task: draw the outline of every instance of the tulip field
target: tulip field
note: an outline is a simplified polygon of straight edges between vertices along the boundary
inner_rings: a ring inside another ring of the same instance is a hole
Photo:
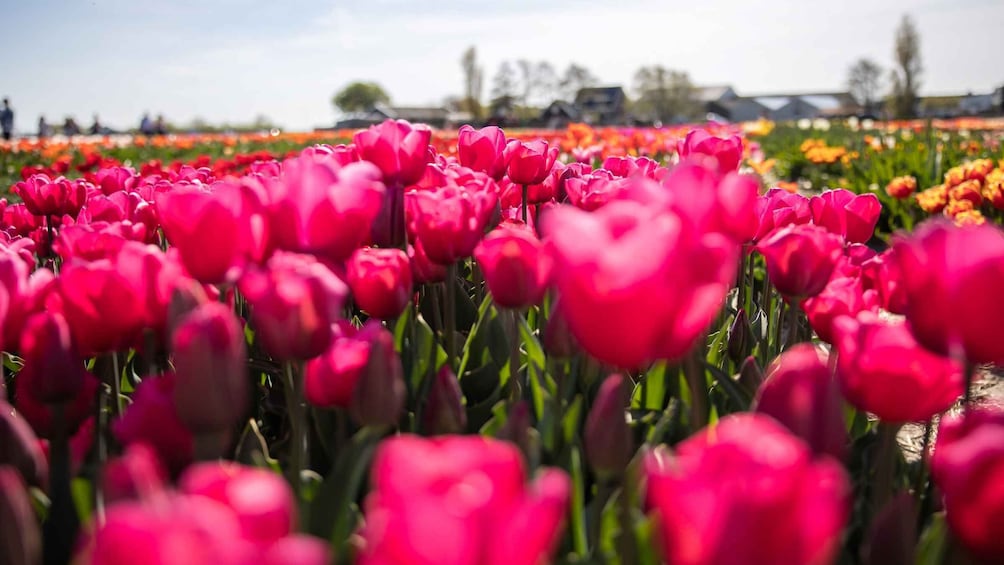
[[[30,141],[0,145],[0,347],[0,564],[325,565],[521,565],[560,564],[785,565],[1004,564],[1004,404],[996,393],[1004,352],[998,324],[1004,316],[1004,124],[994,122],[705,125],[655,129],[598,129],[576,124],[559,131],[462,128],[446,132],[390,120],[365,130],[306,134]],[[919,454],[904,448],[911,429]]]

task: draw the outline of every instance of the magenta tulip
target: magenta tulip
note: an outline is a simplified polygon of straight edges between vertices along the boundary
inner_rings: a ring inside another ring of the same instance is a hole
[[[375,164],[380,170],[387,185],[406,186],[415,183],[421,178],[428,160],[427,151],[431,137],[431,130],[424,126],[411,124],[403,120],[386,120],[380,124],[372,126],[368,129],[356,133],[352,140],[361,159]]]
[[[813,297],[806,299],[802,304],[810,325],[820,339],[828,343],[833,343],[834,339],[832,327],[835,320],[842,316],[856,316],[860,311],[877,309],[878,299],[874,291],[864,291],[861,279],[843,277],[832,279],[820,293]]]
[[[839,189],[826,191],[810,200],[810,205],[814,223],[845,239],[849,243],[864,243],[871,239],[881,211],[881,204],[875,194],[866,194],[856,195],[848,190]]]
[[[458,156],[461,164],[473,170],[483,172],[497,181],[504,176],[506,169],[506,161],[504,152],[506,147],[506,141],[504,133],[500,128],[493,126],[488,126],[478,130],[468,125],[464,125],[460,129],[458,135]]]
[[[769,280],[781,294],[792,299],[799,300],[817,295],[826,287],[838,259],[841,255],[843,246],[840,238],[817,226],[811,225],[793,225],[778,230],[757,245],[757,249],[764,256]]]
[[[16,378],[25,380],[28,384],[28,391],[35,399],[48,404],[58,404],[73,400],[83,389],[86,371],[83,362],[72,341],[69,327],[62,314],[43,311],[29,318],[23,330],[19,351],[25,364]]]
[[[486,177],[470,181],[461,187],[452,185],[436,190],[411,190],[406,195],[406,214],[410,234],[421,241],[424,250],[429,259],[442,265],[450,265],[465,257],[469,257],[480,240],[495,208],[497,197],[494,191],[494,182]]]
[[[726,138],[719,138],[702,129],[694,129],[689,132],[686,137],[678,146],[678,153],[682,159],[693,155],[701,155],[712,157],[721,173],[736,172],[742,160],[743,152],[743,139],[737,135],[733,135]]]
[[[842,460],[847,452],[848,440],[845,429],[842,400],[838,386],[824,360],[812,344],[798,344],[777,357],[768,369],[765,379],[758,391],[755,403],[755,411],[773,417],[808,444],[814,453],[830,455]]]
[[[356,304],[371,317],[387,320],[393,319],[401,315],[407,307],[412,296],[413,284],[411,267],[407,254],[399,249],[360,248],[354,253],[346,264],[346,279]]]
[[[517,140],[509,141],[505,149],[508,177],[514,183],[522,185],[532,185],[541,183],[546,179],[556,161],[559,151],[557,146],[549,146],[545,140],[539,139],[528,142]]]
[[[196,190],[174,190],[160,195],[158,202],[158,212],[169,243],[178,250],[181,260],[187,272],[194,278],[206,284],[215,284],[235,281],[248,258],[248,243],[242,240],[242,218],[224,201],[212,193]]]
[[[850,483],[843,468],[832,458],[813,458],[808,447],[772,418],[759,414],[741,413],[724,417],[713,427],[678,444],[672,454],[659,450],[649,454],[646,461],[646,506],[659,514],[660,541],[667,561],[681,565],[725,565],[740,562],[748,565],[791,564],[829,564],[836,557],[850,508]]]
[[[537,565],[548,560],[558,540],[570,496],[570,485],[567,476],[559,470],[545,470],[527,489],[520,451],[512,444],[478,436],[448,436],[429,440],[406,435],[382,441],[372,467],[371,492],[365,503],[365,525],[361,533],[364,543],[357,562],[361,565],[428,565],[449,563],[455,565]]]
[[[973,554],[989,563],[998,562],[1004,553],[1004,453],[1004,409],[984,407],[967,411],[964,415],[948,416],[941,420],[931,466],[934,480],[943,495],[947,521],[955,535]]]
[[[474,255],[484,275],[486,283],[496,304],[508,308],[523,308],[539,303],[543,297],[550,279],[551,269],[551,259],[544,246],[529,228],[516,224],[504,224],[487,235],[474,250]]]
[[[1004,300],[1000,299],[1000,289],[1004,282],[1004,232],[989,224],[959,228],[948,222],[930,221],[918,228],[912,235],[899,237],[894,243],[895,258],[905,299],[905,313],[911,329],[919,342],[933,351],[962,358],[971,363],[1004,363],[1004,342],[997,337],[1000,322],[1004,317]]]
[[[112,424],[112,430],[118,441],[127,446],[136,443],[146,443],[155,450],[159,457],[172,472],[178,471],[193,460],[193,438],[191,433],[184,425],[178,415],[173,398],[177,380],[173,373],[167,373],[159,377],[151,377],[143,380],[137,387],[132,397],[132,402],[123,415]]]
[[[923,421],[948,409],[964,392],[963,370],[959,363],[926,350],[919,345],[903,322],[884,321],[867,311],[854,318],[842,317],[834,322],[834,343],[839,354],[837,361],[837,374],[844,394],[849,402],[860,409],[873,413],[883,420],[893,422]]]
[[[28,211],[33,215],[41,217],[61,216],[65,214],[75,216],[82,208],[86,200],[86,185],[80,181],[66,179],[62,177],[51,179],[46,175],[38,174],[14,185],[11,190],[20,197]]]
[[[799,194],[789,192],[777,188],[769,190],[766,194],[759,197],[757,201],[756,210],[759,217],[759,225],[753,241],[761,241],[770,235],[777,229],[790,225],[806,224],[812,222],[812,216],[809,199]]]

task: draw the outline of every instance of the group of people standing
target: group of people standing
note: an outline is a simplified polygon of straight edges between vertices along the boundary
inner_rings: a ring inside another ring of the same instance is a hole
[[[92,125],[85,130],[71,117],[67,117],[60,128],[62,134],[68,136],[84,134],[97,135],[104,135],[116,132],[102,124],[97,114],[95,114]],[[7,141],[12,140],[14,129],[14,113],[8,98],[4,98],[0,110],[0,133],[3,139]],[[140,123],[139,130],[145,136],[164,135],[168,134],[168,128],[163,115],[158,115],[156,120],[152,120],[148,114],[144,114]],[[54,126],[48,123],[44,115],[39,118],[37,126],[37,135],[40,139],[50,137],[54,132]]]

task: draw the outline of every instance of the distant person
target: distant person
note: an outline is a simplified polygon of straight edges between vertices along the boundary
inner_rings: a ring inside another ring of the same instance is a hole
[[[101,124],[99,118],[96,113],[93,118],[93,123],[88,130],[89,134],[94,135],[99,135],[104,133],[105,129]]]
[[[3,107],[0,111],[0,130],[2,130],[2,136],[4,140],[11,140],[13,129],[14,113],[10,106],[9,99],[4,97],[3,102]]]
[[[52,132],[51,127],[47,122],[44,116],[40,116],[38,123],[38,139],[44,139],[50,136]]]
[[[154,124],[154,130],[157,135],[165,135],[168,133],[166,123],[163,115],[158,115]]]
[[[64,122],[63,127],[62,125],[63,134],[68,137],[81,134],[81,129],[72,117],[67,117]]]
[[[140,131],[143,135],[150,136],[154,135],[155,131],[153,122],[148,114],[144,114],[141,120],[140,127]]]

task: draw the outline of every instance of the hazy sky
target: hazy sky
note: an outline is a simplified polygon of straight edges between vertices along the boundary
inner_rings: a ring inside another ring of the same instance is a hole
[[[866,55],[886,66],[892,65],[893,33],[903,12],[912,13],[922,37],[923,93],[985,92],[1004,83],[1000,51],[1000,26],[1004,19],[1004,0],[755,0],[620,0],[616,1],[444,0],[4,0],[0,15],[0,94],[11,97],[18,129],[33,131],[40,113],[54,123],[71,114],[85,127],[95,112],[115,128],[135,126],[144,111],[165,114],[170,121],[185,122],[197,116],[213,121],[249,121],[261,113],[290,129],[330,125],[336,116],[329,99],[342,86],[355,79],[374,80],[385,87],[396,104],[435,104],[463,89],[459,58],[468,45],[476,45],[485,73],[485,98],[502,60],[547,60],[560,69],[572,61],[585,65],[604,82],[630,87],[633,73],[641,65],[656,64],[687,71],[697,85],[732,84],[740,94],[841,89],[850,63]]]

